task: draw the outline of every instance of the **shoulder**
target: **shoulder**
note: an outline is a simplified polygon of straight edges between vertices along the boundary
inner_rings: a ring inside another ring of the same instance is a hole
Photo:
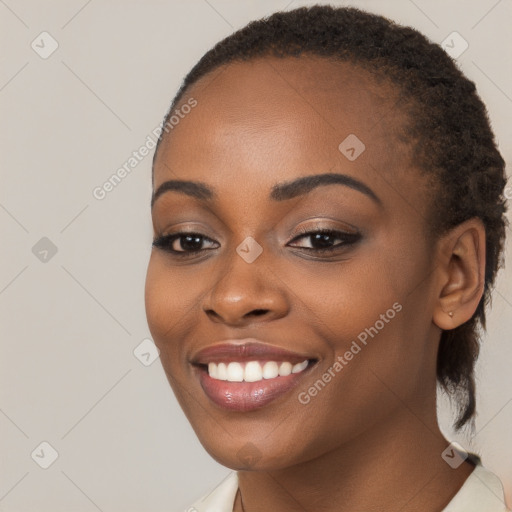
[[[210,492],[195,502],[183,512],[232,512],[235,498],[238,487],[238,480],[237,473],[233,471],[226,476],[225,479]]]
[[[456,494],[442,512],[511,512],[506,507],[503,487],[501,482],[497,475],[487,469],[478,461],[473,471]]]

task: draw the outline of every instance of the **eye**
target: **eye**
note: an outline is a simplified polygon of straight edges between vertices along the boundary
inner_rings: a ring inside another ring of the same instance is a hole
[[[352,233],[329,229],[321,229],[313,230],[301,229],[302,234],[294,238],[292,242],[302,239],[309,240],[309,246],[292,245],[292,247],[297,247],[309,251],[322,253],[329,252],[333,252],[355,243],[361,238],[361,234],[356,232]]]
[[[185,232],[179,232],[173,234],[163,235],[155,238],[152,244],[155,247],[163,250],[179,257],[196,254],[206,250],[202,245],[209,242],[211,249],[211,244],[216,244],[216,242],[205,236],[199,233]]]
[[[361,238],[361,234],[356,232],[351,233],[337,230],[327,229],[308,230],[303,228],[299,229],[300,235],[295,237],[292,242],[304,239],[310,243],[308,245],[288,244],[294,247],[311,252],[320,253],[334,252],[342,249],[355,243]],[[184,257],[196,255],[202,252],[220,247],[218,243],[202,234],[193,232],[178,232],[178,233],[163,235],[156,237],[152,243],[153,247],[160,249],[177,257]]]

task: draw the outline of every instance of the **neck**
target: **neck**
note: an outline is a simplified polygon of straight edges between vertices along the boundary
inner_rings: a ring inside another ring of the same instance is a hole
[[[320,512],[340,512],[358,510],[386,512],[405,510],[409,512],[440,512],[457,492],[475,467],[467,460],[454,470],[442,459],[441,454],[449,443],[443,436],[437,424],[435,412],[428,419],[420,418],[404,407],[402,416],[381,424],[343,445],[317,458],[285,469],[268,471],[238,471],[239,493],[235,502],[234,512],[247,512],[313,510]]]

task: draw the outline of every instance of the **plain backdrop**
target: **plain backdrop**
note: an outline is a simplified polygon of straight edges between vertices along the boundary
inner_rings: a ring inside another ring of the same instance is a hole
[[[144,283],[152,236],[149,205],[151,190],[150,168],[152,153],[141,160],[121,182],[100,200],[92,194],[142,146],[161,120],[184,75],[212,45],[251,20],[279,10],[317,3],[285,0],[242,1],[238,0],[143,1],[111,0],[0,0],[1,187],[0,192],[1,257],[0,274],[0,431],[1,435],[0,512],[179,511],[218,483],[230,471],[214,462],[200,445],[173,396],[158,358],[153,360],[143,301]],[[412,26],[439,43],[456,30],[469,47],[456,59],[466,75],[475,82],[488,110],[502,153],[511,162],[512,118],[511,34],[512,4],[509,0],[435,1],[420,0],[362,1],[330,3],[357,6]],[[451,417],[446,399],[440,401],[440,420],[448,437],[481,454],[485,465],[500,476],[512,504],[512,399],[511,360],[512,297],[509,232],[508,268],[500,273],[478,369],[478,420],[474,440],[450,432]]]

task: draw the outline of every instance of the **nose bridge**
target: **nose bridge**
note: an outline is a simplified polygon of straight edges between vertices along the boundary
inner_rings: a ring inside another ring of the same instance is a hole
[[[251,315],[255,315],[275,318],[284,314],[287,308],[285,295],[273,277],[269,267],[268,257],[260,244],[251,237],[246,237],[232,252],[219,269],[210,293],[206,296],[203,306],[204,311],[228,323],[237,323]]]

